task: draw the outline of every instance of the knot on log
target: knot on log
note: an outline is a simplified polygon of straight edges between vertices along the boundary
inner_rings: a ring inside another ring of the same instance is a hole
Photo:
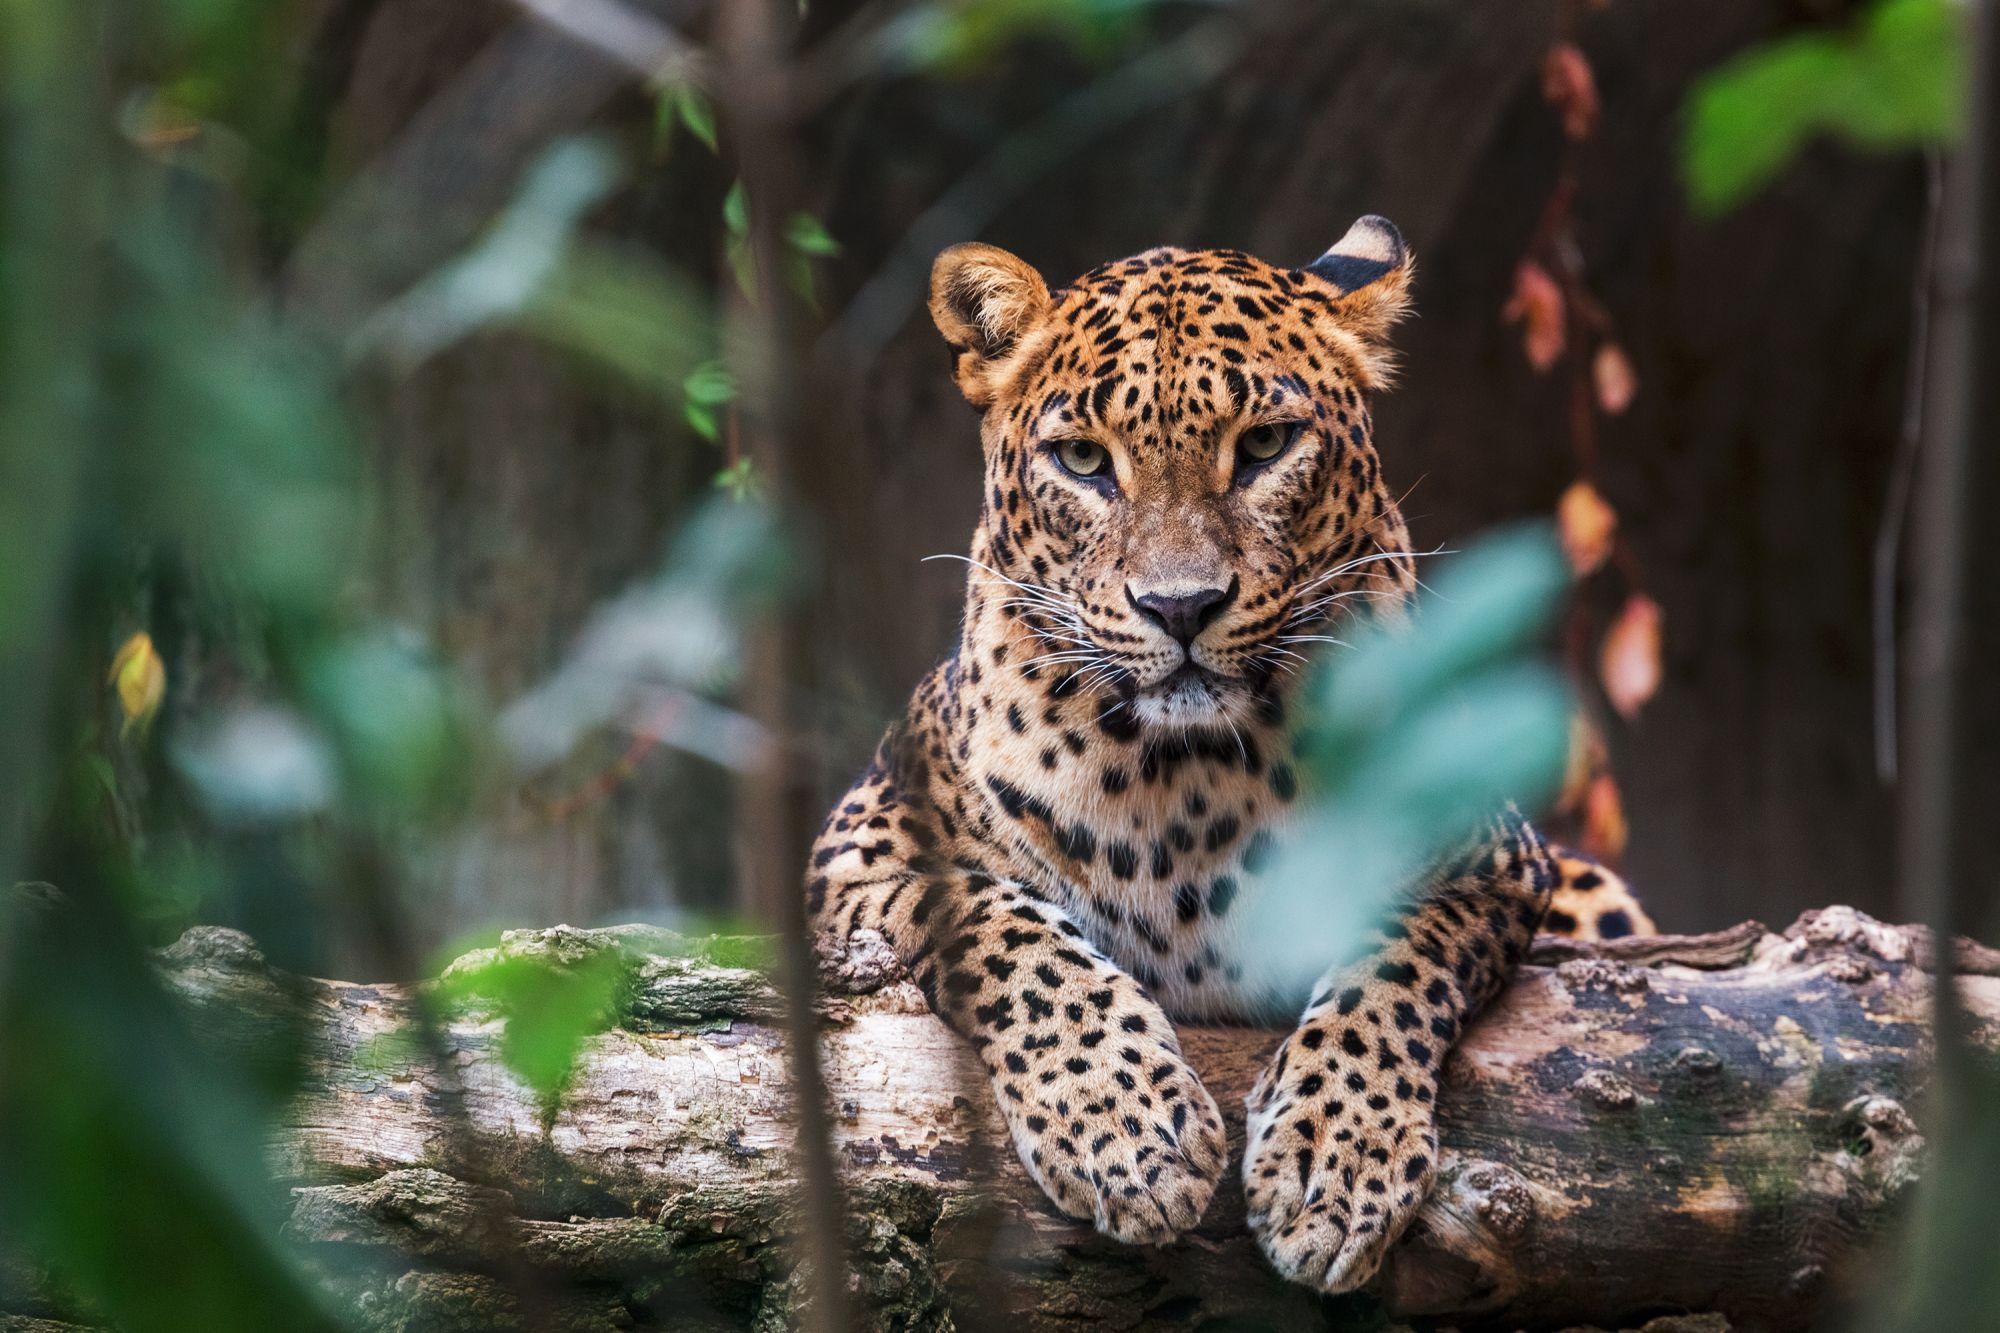
[[[887,940],[878,930],[860,928],[850,932],[844,941],[833,935],[822,934],[814,940],[815,957],[821,978],[828,988],[838,993],[854,995],[870,994],[904,977],[904,969]]]
[[[1604,1110],[1621,1110],[1633,1108],[1639,1101],[1638,1093],[1628,1081],[1609,1070],[1593,1069],[1581,1076],[1572,1086],[1590,1103]]]
[[[1925,925],[1892,926],[1852,907],[1837,905],[1805,912],[1784,934],[1783,942],[1764,956],[1774,955],[1787,962],[1799,962],[1819,955],[1859,954],[1889,963],[1931,968],[1935,955],[1932,931]],[[2000,951],[1965,938],[1953,940],[1952,971],[1960,975],[2000,976]]]
[[[1833,958],[1826,964],[1826,975],[1835,980],[1852,985],[1864,985],[1879,975],[1879,969],[1866,959],[1851,953],[1844,953]]]
[[[1925,1139],[1901,1102],[1887,1096],[1864,1096],[1848,1103],[1843,1112],[1847,1135],[1842,1154],[1850,1174],[1857,1175],[1881,1197],[1893,1197],[1918,1182]]]
[[[1692,1080],[1706,1080],[1719,1075],[1725,1066],[1722,1058],[1714,1051],[1706,1047],[1697,1045],[1686,1045],[1677,1051],[1670,1062],[1673,1071]]]
[[[1855,1117],[1874,1139],[1900,1141],[1916,1133],[1916,1125],[1900,1103],[1890,1098],[1877,1096],[1864,1098],[1851,1105]]]
[[[514,1214],[514,1196],[503,1190],[473,1185],[436,1170],[419,1168],[394,1171],[362,1184],[295,1189],[293,1211],[283,1230],[289,1238],[306,1242],[388,1247],[433,1261],[478,1262],[509,1242],[495,1222]]]
[[[1820,954],[1866,955],[1886,962],[1926,964],[1928,958],[1931,932],[1920,927],[1891,927],[1864,913],[1846,906],[1835,906],[1806,912],[1785,933],[1784,957],[1795,962]]]
[[[1556,970],[1558,978],[1567,990],[1577,994],[1593,991],[1621,994],[1639,994],[1649,989],[1649,980],[1644,970],[1626,963],[1603,958],[1578,958],[1559,964]]]
[[[1517,1171],[1500,1163],[1474,1159],[1442,1172],[1418,1229],[1391,1258],[1380,1281],[1386,1299],[1394,1310],[1414,1315],[1495,1310],[1506,1306],[1521,1290],[1522,1275],[1516,1252],[1529,1241],[1539,1212],[1535,1187]]]
[[[266,975],[271,969],[266,957],[247,934],[231,928],[216,926],[196,926],[188,929],[174,943],[159,951],[162,962],[172,970],[206,967],[221,971]]]
[[[1471,1201],[1473,1211],[1497,1238],[1512,1243],[1525,1238],[1536,1214],[1533,1191],[1524,1178],[1510,1168],[1492,1162],[1477,1162],[1462,1171],[1457,1179],[1462,1185],[1462,1197]]]

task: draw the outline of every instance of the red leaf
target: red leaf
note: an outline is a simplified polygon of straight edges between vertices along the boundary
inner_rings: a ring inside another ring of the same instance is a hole
[[[1570,718],[1569,744],[1562,787],[1553,807],[1560,815],[1571,816],[1581,815],[1591,782],[1606,770],[1609,762],[1608,747],[1594,722],[1583,711],[1574,711]]]
[[[1524,324],[1524,351],[1531,365],[1539,372],[1546,372],[1561,358],[1565,344],[1565,303],[1560,286],[1544,267],[1533,260],[1523,260],[1517,267],[1513,291],[1502,312],[1503,320],[1510,324],[1518,322]]]
[[[1590,136],[1599,112],[1600,103],[1591,66],[1581,50],[1572,43],[1558,43],[1550,48],[1545,57],[1542,72],[1542,89],[1545,99],[1560,111],[1565,133],[1572,140],[1582,140]]]
[[[1558,502],[1557,511],[1559,535],[1566,554],[1578,577],[1587,576],[1601,567],[1609,554],[1617,524],[1617,513],[1590,482],[1580,480],[1568,487]]]
[[[1638,388],[1636,372],[1629,358],[1620,345],[1607,341],[1599,347],[1593,362],[1593,376],[1598,406],[1608,415],[1621,415],[1629,406]]]
[[[1581,850],[1598,860],[1614,863],[1621,858],[1628,840],[1628,826],[1619,789],[1610,773],[1602,773],[1591,781],[1584,800],[1584,815],[1580,836]]]
[[[1630,595],[1603,643],[1599,675],[1608,699],[1622,716],[1632,719],[1657,691],[1662,679],[1662,611],[1657,603],[1640,592]]]

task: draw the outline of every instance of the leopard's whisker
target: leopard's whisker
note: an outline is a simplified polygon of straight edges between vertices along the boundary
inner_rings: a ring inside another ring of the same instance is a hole
[[[1297,606],[1290,613],[1290,619],[1303,620],[1326,608],[1350,597],[1363,597],[1371,599],[1393,598],[1399,595],[1374,589],[1354,589],[1320,597]]]
[[[1027,592],[1043,593],[1053,596],[1061,596],[1056,590],[1043,585],[1029,583],[1014,579],[985,563],[966,556],[953,553],[938,553],[920,558],[920,563],[943,559],[956,560],[986,573],[999,581]]]
[[[1097,686],[1115,681],[1123,669],[1115,664],[1107,662],[1079,673],[1082,678],[1079,687],[1085,689],[1093,689]]]
[[[1093,640],[1084,636],[1037,630],[1037,636],[1047,642],[1070,644],[1083,649],[1102,652],[1102,648]]]
[[[1404,550],[1383,551],[1345,561],[1326,570],[1310,579],[1296,591],[1303,592],[1369,563],[1402,557],[1415,557],[1417,553]]]
[[[1229,727],[1236,741],[1239,753],[1239,760],[1248,768],[1248,748],[1240,726],[1233,717],[1224,714],[1223,719]]]

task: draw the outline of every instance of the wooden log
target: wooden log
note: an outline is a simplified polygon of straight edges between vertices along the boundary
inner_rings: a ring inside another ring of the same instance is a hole
[[[1920,1172],[1923,1139],[1914,1117],[1929,1057],[1925,934],[1836,907],[1808,914],[1781,935],[1751,923],[1719,934],[1578,945],[1549,939],[1447,1061],[1440,1107],[1443,1153],[1438,1188],[1373,1292],[1394,1317],[1449,1316],[1461,1326],[1629,1326],[1661,1314],[1708,1316],[1682,1328],[1801,1328],[1844,1283]],[[564,1327],[781,1327],[797,1301],[788,1253],[796,1179],[789,1086],[772,993],[758,971],[712,961],[713,950],[650,928],[509,933],[499,951],[570,967],[613,946],[631,951],[629,1019],[592,1040],[559,1101],[537,1098],[497,1057],[503,1021],[477,1009],[453,1015],[441,1031],[457,1093],[409,1043],[409,989],[301,979],[273,971],[242,935],[202,927],[164,953],[165,976],[218,1042],[250,1042],[282,1026],[306,1047],[306,1085],[272,1150],[273,1172],[296,1192],[289,1230],[380,1327],[503,1327],[514,1317],[502,1262],[535,1276]],[[826,963],[825,1058],[838,1153],[848,1176],[856,1304],[874,1329],[1006,1325],[1189,1329],[1219,1320],[1288,1328],[1342,1327],[1361,1305],[1323,1300],[1272,1275],[1244,1230],[1241,1191],[1226,1184],[1198,1232],[1165,1249],[1124,1248],[1054,1214],[1012,1157],[978,1068],[900,974],[881,942],[864,936]],[[1242,1098],[1278,1034],[1248,1029],[1184,1028],[1183,1044],[1227,1115],[1240,1153]],[[1961,944],[1957,980],[1983,1050],[2000,1048],[2000,953]],[[450,1117],[460,1101],[477,1147],[469,1161]]]

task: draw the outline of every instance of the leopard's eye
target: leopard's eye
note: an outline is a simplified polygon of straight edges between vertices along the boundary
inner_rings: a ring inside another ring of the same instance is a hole
[[[1089,440],[1070,439],[1058,441],[1052,446],[1052,452],[1065,470],[1080,478],[1093,478],[1103,475],[1109,467],[1110,457],[1104,446]]]
[[[1263,463],[1271,461],[1283,453],[1302,430],[1301,422],[1279,422],[1259,425],[1243,432],[1237,443],[1239,459],[1253,463]]]

